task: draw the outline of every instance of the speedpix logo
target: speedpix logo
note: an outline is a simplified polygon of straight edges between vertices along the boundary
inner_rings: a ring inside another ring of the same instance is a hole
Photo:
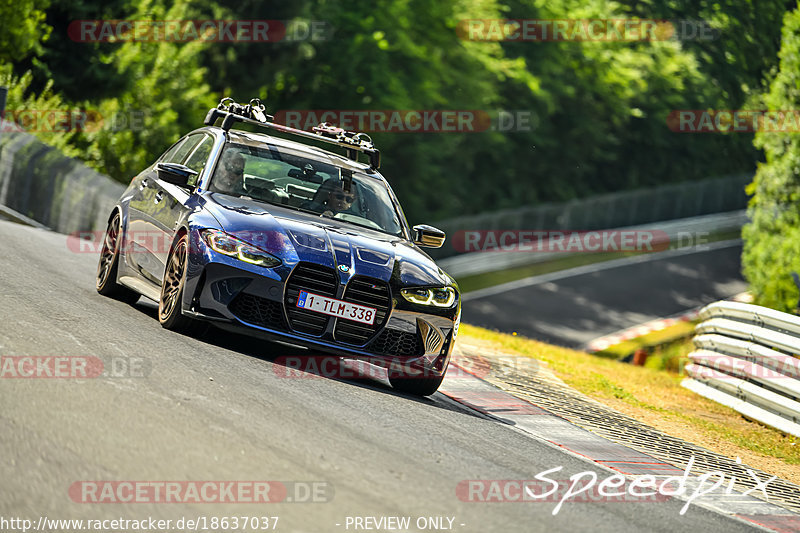
[[[552,475],[562,471],[563,467],[559,466],[540,472],[531,480],[463,480],[456,487],[456,496],[463,502],[486,503],[521,502],[525,503],[546,502],[557,502],[551,514],[556,516],[567,502],[653,502],[664,501],[675,496],[686,501],[678,513],[683,516],[694,501],[719,489],[730,495],[733,491],[738,478],[723,471],[713,471],[691,476],[695,460],[692,455],[681,476],[657,477],[653,475],[640,475],[628,477],[621,474],[615,474],[602,478],[592,471],[579,472],[566,479],[554,479]],[[777,475],[764,480],[753,470],[746,469],[749,479],[743,481],[751,486],[743,495],[760,490],[767,499],[766,487]]]

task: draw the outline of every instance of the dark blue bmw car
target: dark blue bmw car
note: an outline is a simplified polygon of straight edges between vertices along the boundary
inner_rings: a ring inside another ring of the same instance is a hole
[[[437,391],[448,366],[460,320],[460,297],[457,285],[420,247],[440,247],[446,236],[435,228],[424,225],[409,227],[392,189],[378,170],[381,156],[367,136],[323,125],[308,133],[274,123],[257,100],[246,106],[225,101],[208,113],[205,126],[181,138],[153,164],[134,178],[111,213],[97,272],[97,292],[125,301],[136,301],[141,294],[159,303],[158,320],[166,329],[187,330],[197,321],[212,322],[220,328],[298,345],[340,356],[361,359],[395,370],[388,375],[395,389],[425,396]],[[239,122],[270,132],[250,132],[231,129]],[[325,143],[344,149],[345,157],[314,145]],[[365,154],[370,162],[358,161]]]

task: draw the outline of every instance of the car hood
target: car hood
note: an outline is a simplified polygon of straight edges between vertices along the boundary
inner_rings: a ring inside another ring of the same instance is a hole
[[[221,229],[278,257],[287,265],[292,266],[301,260],[332,267],[347,275],[363,275],[383,280],[397,286],[440,286],[452,284],[452,279],[438,267],[430,257],[405,239],[347,223],[282,207],[216,193],[207,193],[204,197],[204,206],[220,223]]]

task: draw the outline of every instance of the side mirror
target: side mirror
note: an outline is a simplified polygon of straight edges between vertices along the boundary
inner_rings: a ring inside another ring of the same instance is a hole
[[[426,225],[417,225],[412,228],[414,231],[414,244],[425,247],[435,248],[439,248],[444,244],[446,237],[444,232],[432,226]]]
[[[197,172],[183,165],[174,163],[162,163],[157,164],[156,169],[158,178],[168,183],[184,187],[188,186],[188,184],[192,177],[197,176]]]

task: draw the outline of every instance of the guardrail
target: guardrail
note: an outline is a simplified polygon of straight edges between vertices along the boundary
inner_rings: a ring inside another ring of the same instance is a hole
[[[652,241],[653,246],[674,243],[680,245],[684,237],[692,245],[696,236],[739,230],[748,220],[745,209],[735,211],[713,214],[628,227],[606,228],[609,232],[630,230],[645,231],[657,230],[667,241]],[[524,253],[517,251],[506,252],[502,251],[490,251],[488,252],[472,252],[438,260],[438,264],[451,275],[456,277],[482,274],[545,262],[580,254],[573,252],[530,252]],[[550,248],[545,240],[544,250]]]
[[[0,206],[6,206],[17,213],[12,218],[28,217],[53,230],[63,233],[104,229],[111,209],[124,190],[125,186],[71,158],[64,156],[58,149],[43,143],[30,134],[17,132],[4,132],[0,138]]]
[[[800,436],[800,317],[755,305],[724,301],[711,304],[703,308],[698,315],[702,322],[696,327],[694,340],[695,350],[689,354],[690,361],[684,368],[688,376],[681,385],[703,396],[735,409],[745,416],[795,436]]]
[[[639,227],[643,225],[746,209],[748,200],[744,187],[753,180],[752,172],[736,175],[660,185],[652,188],[614,192],[558,203],[549,203],[483,212],[443,220],[433,221],[433,225],[445,231],[450,238],[446,246],[428,251],[436,260],[462,255],[452,244],[458,231],[564,231],[568,230],[583,231],[629,227]]]

